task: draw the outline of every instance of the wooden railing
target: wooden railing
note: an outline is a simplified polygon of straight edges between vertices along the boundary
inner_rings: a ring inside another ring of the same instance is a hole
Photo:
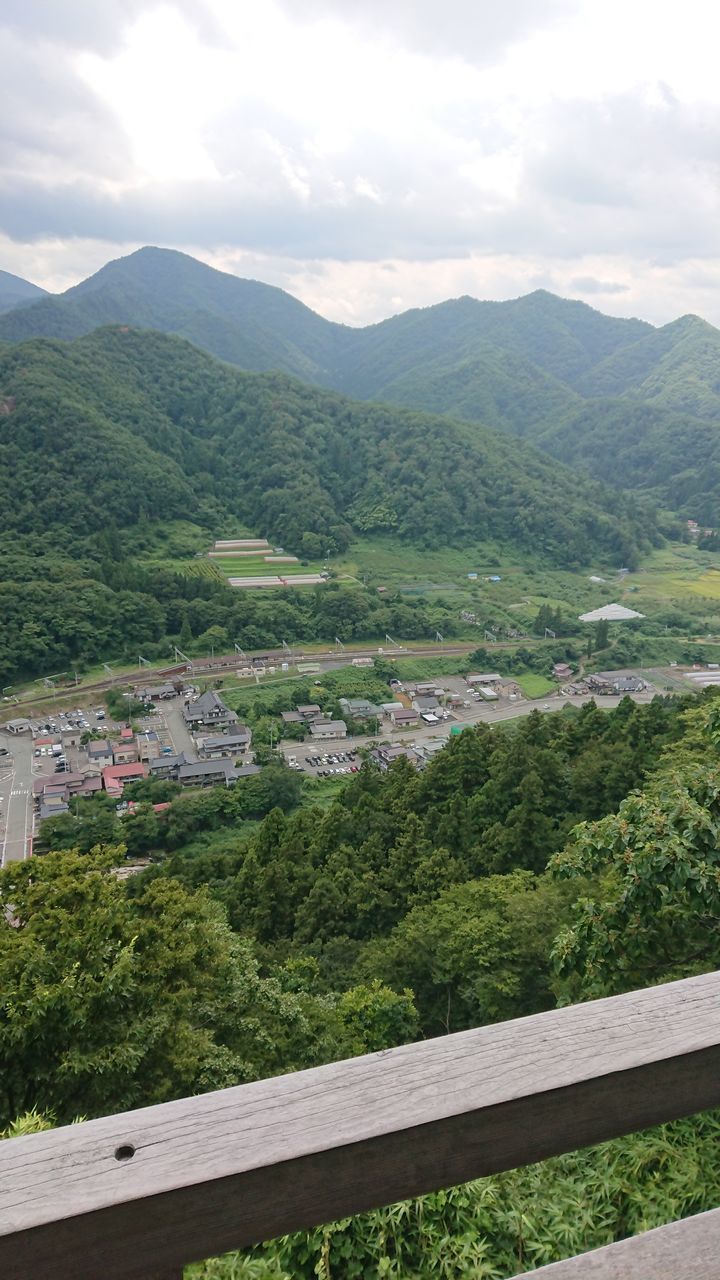
[[[618,1136],[643,1127],[720,1105],[720,974],[716,973],[258,1082],[0,1143],[0,1277],[4,1280],[173,1280],[188,1262]],[[720,1214],[719,1210],[535,1272],[556,1280],[667,1280],[720,1278]]]

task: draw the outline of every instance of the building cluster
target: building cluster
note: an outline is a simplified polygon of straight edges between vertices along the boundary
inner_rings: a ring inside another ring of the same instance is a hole
[[[121,802],[125,786],[148,777],[175,781],[186,787],[229,786],[239,778],[259,773],[250,753],[251,732],[212,690],[196,698],[185,702],[182,715],[196,750],[177,753],[167,745],[167,737],[152,729],[136,732],[128,726],[120,728],[117,736],[90,739],[83,749],[79,749],[80,759],[76,772],[71,771],[64,752],[67,746],[79,747],[79,736],[63,735],[62,745],[54,744],[48,748],[56,758],[56,773],[35,779],[34,788],[38,817],[43,819],[69,811],[74,797],[90,795],[101,790]],[[177,695],[177,688],[168,685],[143,691],[146,698],[156,700]]]

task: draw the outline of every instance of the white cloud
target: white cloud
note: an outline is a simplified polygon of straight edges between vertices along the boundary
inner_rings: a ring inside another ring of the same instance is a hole
[[[324,313],[354,323],[458,293],[505,297],[545,283],[561,292],[579,293],[612,310],[668,320],[670,307],[718,313],[712,289],[720,268],[719,172],[720,89],[715,62],[720,13],[708,0],[686,0],[681,21],[671,0],[546,0],[447,0],[440,10],[431,0],[262,0],[54,0],[6,0],[0,13],[0,36],[11,53],[0,89],[0,233],[1,265],[50,286],[78,277],[123,246],[162,242],[288,287]]]

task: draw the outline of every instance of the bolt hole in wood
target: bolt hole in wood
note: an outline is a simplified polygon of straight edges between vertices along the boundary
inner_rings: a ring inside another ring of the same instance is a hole
[[[130,1144],[125,1144],[116,1148],[115,1153],[115,1159],[121,1162],[130,1160],[134,1155],[136,1150],[134,1146]]]

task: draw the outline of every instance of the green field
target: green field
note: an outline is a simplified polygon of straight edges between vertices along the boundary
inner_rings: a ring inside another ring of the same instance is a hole
[[[556,691],[558,686],[543,675],[531,673],[512,676],[517,683],[526,697],[534,699],[540,698]]]

